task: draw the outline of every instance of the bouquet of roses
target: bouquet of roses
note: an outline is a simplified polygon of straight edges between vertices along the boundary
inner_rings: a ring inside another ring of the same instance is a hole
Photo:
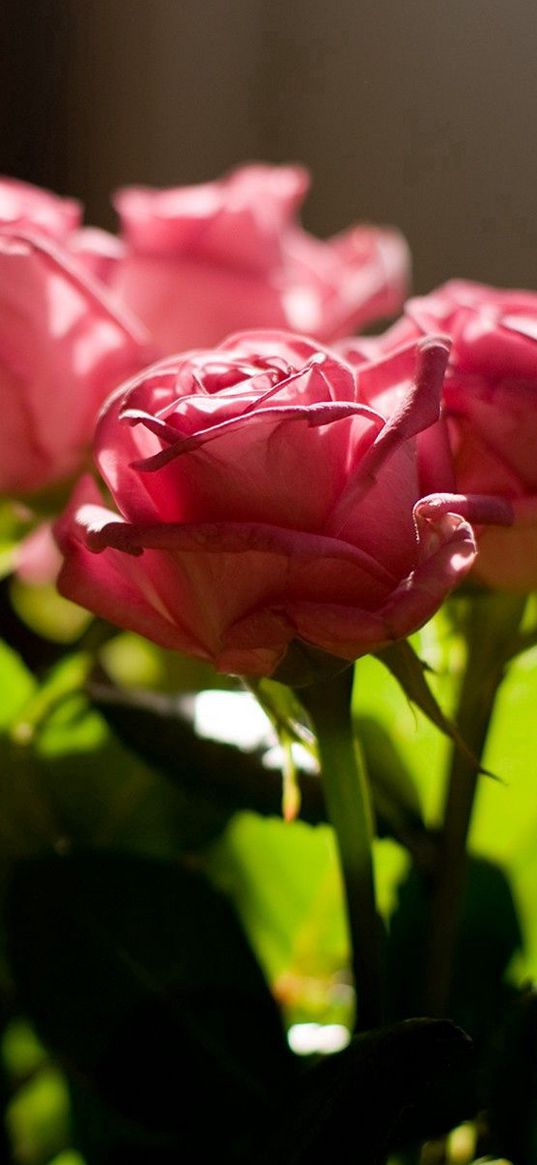
[[[531,755],[531,650],[537,642],[533,592],[537,578],[537,295],[453,280],[425,297],[408,300],[409,254],[396,230],[358,225],[323,243],[304,232],[296,217],[309,181],[302,167],[247,165],[212,184],[167,190],[128,188],[116,195],[120,235],[81,226],[79,204],[10,179],[0,181],[0,430],[3,803],[1,999],[5,1160],[56,1165],[188,1161],[314,1163],[344,1153],[363,1165],[393,1160],[468,1163],[487,1152],[532,1165],[537,1144],[536,1003],[531,987],[532,877],[523,884],[524,927],[501,859],[510,856],[485,841],[486,860],[466,852],[476,792],[488,799],[493,826],[525,860],[524,826],[534,824],[530,782],[517,791],[503,788],[501,766],[483,767],[490,726],[498,732],[497,696],[509,693],[505,746],[526,769]],[[400,314],[387,331],[364,338],[356,330]],[[36,1093],[48,1115],[48,1134],[36,1120]]]

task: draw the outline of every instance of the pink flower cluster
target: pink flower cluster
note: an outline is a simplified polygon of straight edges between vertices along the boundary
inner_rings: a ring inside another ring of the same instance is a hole
[[[96,462],[116,509],[107,508],[93,476],[83,475],[56,529],[64,559],[60,591],[110,621],[172,648],[212,661],[220,670],[257,675],[277,674],[291,647],[301,643],[348,661],[408,634],[424,623],[473,567],[473,579],[525,591],[537,584],[537,294],[499,291],[458,281],[404,305],[409,265],[407,246],[395,230],[360,226],[323,243],[304,232],[295,215],[308,186],[301,167],[250,165],[203,186],[170,190],[129,189],[119,193],[120,239],[80,226],[78,204],[10,180],[0,183],[0,389],[4,419],[0,434],[0,488],[8,495],[30,494],[80,473],[93,431]],[[347,339],[354,329],[403,309],[402,318],[380,337]]]

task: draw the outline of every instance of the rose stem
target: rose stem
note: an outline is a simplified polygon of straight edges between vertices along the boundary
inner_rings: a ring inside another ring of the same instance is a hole
[[[432,894],[430,939],[426,971],[426,1005],[428,1015],[443,1016],[448,1007],[458,932],[467,872],[468,858],[466,847],[481,764],[498,692],[525,607],[526,597],[497,591],[479,593],[470,598],[465,632],[466,662],[459,693],[456,722],[470,755],[452,745],[442,826],[438,851],[438,867]]]
[[[381,994],[380,926],[376,908],[372,857],[373,819],[368,782],[362,757],[354,737],[351,712],[352,668],[347,669],[335,677],[300,690],[299,695],[311,717],[318,741],[325,798],[329,817],[335,833],[344,886],[357,1005],[356,1030],[367,1030],[380,1026],[382,1021]]]

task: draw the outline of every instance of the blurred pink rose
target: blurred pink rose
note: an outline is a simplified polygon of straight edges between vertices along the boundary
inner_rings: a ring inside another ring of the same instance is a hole
[[[112,283],[117,265],[123,259],[125,251],[124,244],[112,234],[99,228],[87,226],[82,227],[71,233],[67,242],[67,246],[71,259],[78,269],[107,285]]]
[[[77,200],[62,197],[43,189],[10,177],[0,177],[0,227],[43,235],[62,245],[70,254],[78,269],[91,275],[106,283],[110,281],[113,267],[124,253],[123,243],[111,234],[98,228],[81,226],[82,207]]]
[[[37,586],[54,582],[58,574],[62,561],[61,555],[54,536],[52,523],[48,521],[36,526],[18,545],[14,560],[14,569],[19,579],[27,584]]]
[[[302,167],[253,164],[241,167],[216,182],[196,186],[159,190],[132,187],[119,192],[115,200],[127,249],[126,257],[114,270],[114,288],[143,321],[162,352],[173,353],[191,346],[213,346],[234,330],[246,327],[286,327],[329,341],[375,319],[397,313],[405,297],[409,274],[409,251],[401,235],[395,230],[358,225],[324,243],[303,231],[295,217],[310,183],[306,172]]]
[[[79,227],[81,216],[81,207],[78,201],[60,197],[53,193],[14,178],[0,176],[0,226],[10,225],[19,229],[37,231],[57,241],[65,243],[71,233]]]
[[[352,368],[310,340],[282,332],[236,334],[215,350],[189,352],[148,368],[108,402],[95,435],[97,463],[120,513],[105,509],[91,478],[81,483],[57,530],[65,561],[58,584],[62,593],[119,626],[135,630],[162,645],[213,661],[218,670],[265,676],[275,671],[295,639],[348,661],[416,629],[428,619],[472,565],[475,549],[471,527],[440,499],[419,497],[414,437],[436,419],[447,352],[446,342],[429,340],[417,346],[416,375],[388,424],[377,411],[356,402]]]
[[[490,501],[510,505],[515,523],[511,529],[484,528],[478,532],[479,553],[474,574],[488,584],[524,592],[537,587],[537,293],[496,289],[465,281],[451,281],[426,297],[411,299],[406,306],[404,318],[377,343],[384,352],[433,331],[447,333],[453,340],[444,390],[444,410],[452,458],[452,483],[446,482],[444,462],[441,481],[434,482],[434,465],[431,461],[428,488],[451,489],[469,495],[485,495]],[[356,362],[357,348],[352,340],[345,348],[345,354]]]
[[[106,395],[126,377],[147,363],[148,352],[141,329],[115,308],[100,285],[78,273],[64,252],[43,235],[19,233],[12,226],[0,232],[0,402],[2,422],[0,428],[0,492],[25,495],[57,482],[79,469],[87,446],[92,437],[96,414]]]

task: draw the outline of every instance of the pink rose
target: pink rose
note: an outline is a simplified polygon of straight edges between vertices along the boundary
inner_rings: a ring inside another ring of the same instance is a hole
[[[53,583],[57,577],[62,561],[53,530],[53,523],[47,521],[39,524],[19,543],[14,556],[14,570],[18,578],[28,585],[38,586]]]
[[[57,529],[65,560],[59,579],[60,592],[119,626],[133,629],[161,645],[212,661],[220,671],[266,676],[274,672],[295,639],[348,661],[414,630],[428,619],[472,565],[475,549],[471,527],[439,499],[419,497],[414,436],[436,420],[447,353],[446,343],[430,339],[417,346],[416,376],[388,424],[378,412],[356,402],[353,370],[335,354],[302,337],[275,332],[237,334],[213,351],[195,351],[162,361],[139,375],[107,403],[96,433],[96,462],[120,512],[105,509],[92,479],[83,481]]]
[[[12,178],[0,177],[0,227],[45,236],[60,244],[67,250],[78,269],[91,275],[106,283],[110,281],[113,268],[124,253],[123,243],[111,234],[98,228],[81,226],[82,207],[77,200],[60,197],[51,192]]]
[[[18,233],[11,227],[0,233],[0,493],[27,494],[59,481],[78,469],[93,432],[96,414],[106,395],[147,361],[148,352],[141,330],[113,306],[103,289],[77,272],[63,251],[43,236]]]
[[[445,466],[435,488],[452,489],[467,495],[484,495],[491,503],[511,508],[512,529],[484,528],[478,532],[479,553],[474,574],[487,584],[525,592],[537,585],[537,293],[496,289],[463,281],[452,281],[427,296],[410,300],[405,309],[405,317],[379,341],[383,351],[433,331],[447,333],[453,340],[444,390],[444,412],[452,463],[452,484],[448,484]],[[428,488],[434,488],[435,464],[430,458]],[[345,355],[353,358],[348,346]]]
[[[143,320],[161,351],[171,353],[193,346],[213,346],[234,330],[246,327],[290,328],[328,341],[374,319],[397,313],[403,301],[408,282],[409,256],[405,242],[395,230],[360,226],[323,243],[305,232],[294,218],[310,183],[306,172],[302,167],[253,164],[239,168],[218,181],[197,186],[160,190],[127,187],[115,197],[128,254],[114,271],[114,286],[125,303]]]
[[[109,285],[113,282],[117,265],[124,258],[125,248],[122,242],[112,234],[99,228],[87,226],[82,227],[71,233],[67,242],[67,247],[71,260],[82,273],[86,273],[100,282]]]
[[[65,243],[71,233],[79,227],[81,216],[81,208],[78,201],[60,197],[50,192],[14,178],[0,176],[0,226],[10,225],[19,229],[37,231],[57,241]]]

